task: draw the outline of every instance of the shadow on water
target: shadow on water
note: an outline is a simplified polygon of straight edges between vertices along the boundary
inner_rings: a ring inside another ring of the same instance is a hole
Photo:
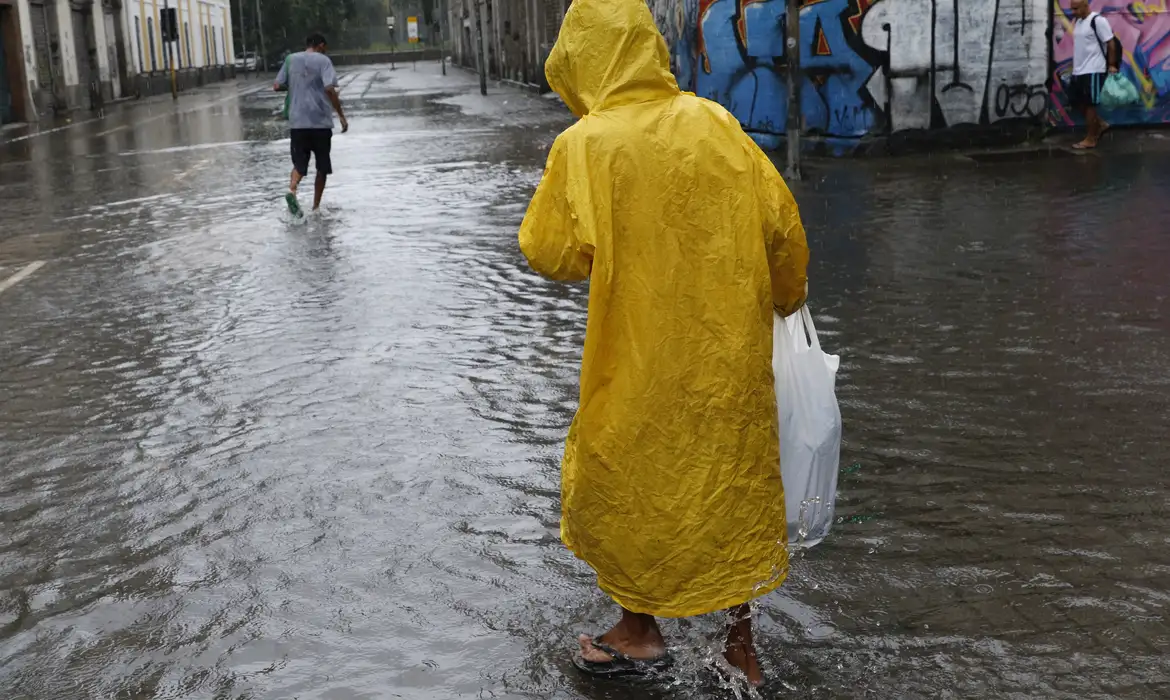
[[[516,248],[515,232],[564,114],[553,102],[512,92],[479,97],[474,76],[411,70],[350,72],[342,95],[353,99],[352,132],[334,137],[335,172],[321,217],[290,226],[280,209],[289,169],[277,97],[262,93],[111,132],[121,121],[26,143],[27,165],[0,167],[5,226],[0,236],[0,268],[46,258],[43,271],[0,296],[0,686],[3,698],[646,698],[735,698],[710,669],[721,636],[718,615],[665,624],[681,662],[671,675],[648,685],[600,683],[580,677],[568,660],[575,636],[611,625],[615,609],[558,539],[560,446],[575,409],[587,290],[535,277]],[[1021,163],[924,161],[823,163],[796,190],[813,247],[812,303],[824,344],[843,358],[837,386],[846,427],[837,526],[827,541],[795,558],[787,584],[755,608],[768,684],[761,698],[1161,698],[1170,689],[1166,467],[1170,340],[1167,291],[1170,158],[1150,153]]]

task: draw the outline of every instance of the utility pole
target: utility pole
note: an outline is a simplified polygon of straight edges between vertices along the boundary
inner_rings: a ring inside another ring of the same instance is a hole
[[[166,48],[166,60],[171,79],[172,100],[177,100],[178,96],[177,91],[177,78],[174,58],[172,53],[173,45],[173,37],[177,31],[177,22],[172,21],[169,5],[169,0],[164,0],[164,14],[167,18],[164,37]]]
[[[486,71],[486,64],[484,46],[485,39],[484,34],[483,20],[484,12],[484,0],[474,0],[474,5],[476,13],[476,20],[474,24],[476,28],[476,35],[474,39],[477,45],[478,59],[477,63],[478,67],[481,95],[487,96]]]
[[[245,0],[238,0],[239,16],[239,31],[241,43],[241,47],[240,54],[243,58],[243,69],[246,77],[247,71],[247,60],[246,31],[244,17],[244,4]],[[234,56],[233,61],[234,64]]]
[[[442,75],[446,77],[445,43],[443,37],[442,4],[441,0],[435,0],[435,8],[434,12],[435,20],[435,25],[437,29],[437,38],[439,46],[441,69]]]
[[[263,28],[262,21],[262,17],[260,5],[260,0],[255,0],[256,16],[260,47],[260,51],[258,67],[263,69],[263,72],[267,72],[267,56]]]
[[[800,68],[800,0],[787,0],[787,35],[785,47],[787,63],[788,103],[787,126],[787,168],[784,176],[790,180],[800,180],[802,176],[800,139],[802,118],[800,100],[802,79]]]

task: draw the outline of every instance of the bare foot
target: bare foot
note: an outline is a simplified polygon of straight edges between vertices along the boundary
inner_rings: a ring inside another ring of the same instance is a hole
[[[1073,148],[1078,150],[1089,149],[1094,149],[1097,145],[1097,141],[1087,138],[1073,145]]]
[[[751,685],[755,687],[761,687],[764,681],[756,653],[753,647],[741,645],[730,646],[725,650],[724,655],[729,664],[743,672]]]
[[[656,622],[652,616],[634,613],[624,610],[622,618],[614,628],[599,637],[596,641],[619,652],[632,659],[645,660],[657,660],[666,654],[666,645]],[[594,639],[586,635],[580,635],[578,641],[580,645],[582,660],[598,663],[603,663],[613,660],[612,655],[594,646]]]
[[[729,631],[725,649],[724,656],[728,663],[743,672],[751,685],[757,687],[763,685],[764,679],[760,669],[752,635],[750,611],[745,606],[732,610],[733,620]]]

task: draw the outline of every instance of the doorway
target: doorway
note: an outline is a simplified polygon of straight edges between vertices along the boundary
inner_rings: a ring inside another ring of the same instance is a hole
[[[24,72],[24,59],[20,35],[19,18],[15,6],[0,2],[0,124],[5,124],[28,120],[25,97],[26,87]]]

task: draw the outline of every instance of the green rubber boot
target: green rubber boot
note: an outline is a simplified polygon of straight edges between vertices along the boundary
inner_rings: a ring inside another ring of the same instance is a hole
[[[295,194],[290,192],[285,195],[285,200],[290,214],[297,218],[303,218],[303,213]]]

